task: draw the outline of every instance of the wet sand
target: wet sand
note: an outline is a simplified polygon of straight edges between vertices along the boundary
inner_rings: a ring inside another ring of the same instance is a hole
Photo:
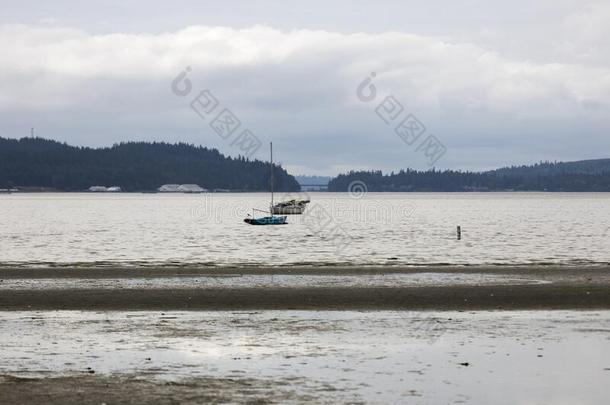
[[[307,395],[298,395],[289,387],[288,382],[247,378],[197,378],[185,379],[178,382],[147,380],[137,375],[101,376],[88,375],[84,376],[67,376],[43,378],[26,378],[0,374],[0,404],[57,404],[68,405],[133,404],[170,404],[239,403],[255,404],[274,403],[306,403],[314,398]]]
[[[81,266],[77,267],[0,268],[0,403],[28,404],[237,403],[489,403],[602,403],[610,377],[609,352],[610,310],[610,266],[566,266],[294,267],[137,267]]]
[[[610,381],[610,311],[280,311],[0,311],[0,403],[12,404],[219,403],[315,403],[516,404],[597,404],[607,402],[607,388]]]
[[[100,266],[96,267],[0,268],[0,310],[246,310],[251,309],[350,310],[403,309],[427,310],[538,309],[610,309],[610,266],[448,266],[426,267],[315,267],[215,268],[191,266],[126,268]]]

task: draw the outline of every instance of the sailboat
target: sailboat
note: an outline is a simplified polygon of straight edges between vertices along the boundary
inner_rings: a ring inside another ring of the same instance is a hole
[[[248,217],[244,219],[244,223],[245,222],[252,225],[280,225],[287,224],[286,220],[288,216],[275,216],[271,211],[270,216],[259,217],[257,218],[254,217],[254,211],[265,212],[261,210],[253,209],[253,216],[248,215]],[[274,206],[273,202],[274,192],[273,188],[274,184],[273,177],[273,152],[272,143],[270,143],[270,180],[271,198],[271,202],[270,206],[273,207]]]

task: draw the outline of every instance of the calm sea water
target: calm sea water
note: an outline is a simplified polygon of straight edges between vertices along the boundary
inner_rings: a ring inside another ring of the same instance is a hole
[[[134,194],[22,194],[0,195],[0,264],[35,265],[49,263],[65,264],[84,263],[183,264],[194,263],[214,265],[250,264],[255,265],[306,264],[485,264],[610,263],[610,194],[574,193],[369,193],[361,197],[340,193],[310,193],[311,202],[304,216],[289,216],[289,224],[282,226],[249,226],[242,219],[255,208],[266,209],[269,203],[269,194],[239,194],[225,193],[190,195]],[[457,225],[462,226],[462,241],[456,238]],[[278,194],[276,200],[298,196]]]

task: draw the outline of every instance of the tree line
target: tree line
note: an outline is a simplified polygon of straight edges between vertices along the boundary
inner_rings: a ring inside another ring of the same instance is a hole
[[[342,174],[331,180],[328,187],[330,191],[348,191],[351,184],[356,181],[365,182],[368,191],[379,192],[414,192],[443,191],[447,192],[470,191],[557,191],[606,192],[610,191],[610,159],[599,159],[573,162],[542,162],[534,165],[524,166],[513,166],[489,171],[481,172],[446,170],[441,171],[433,169],[425,171],[407,169],[394,173],[384,174],[380,171],[352,171],[346,174]]]
[[[76,191],[85,190],[94,185],[119,186],[125,191],[152,191],[164,184],[196,184],[208,189],[223,189],[245,191],[268,191],[270,183],[270,170],[269,163],[240,156],[235,158],[225,156],[217,150],[185,143],[145,142],[126,142],[103,148],[77,147],[51,140],[39,138],[28,138],[16,139],[0,138],[0,188],[36,187],[64,191]],[[274,188],[278,191],[298,191],[300,187],[297,181],[280,166],[274,165]]]

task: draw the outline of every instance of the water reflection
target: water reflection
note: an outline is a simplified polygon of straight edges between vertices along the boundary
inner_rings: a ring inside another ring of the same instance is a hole
[[[293,389],[325,401],[337,402],[356,401],[395,403],[416,399],[422,403],[604,403],[610,381],[610,311],[462,312],[347,311],[181,312],[102,312],[57,311],[53,312],[5,312],[0,320],[0,359],[0,373],[25,376],[78,375],[93,370],[98,374],[128,373],[156,379],[173,380],[203,376],[230,378],[249,377],[295,381]],[[437,325],[434,330],[421,329],[430,319]],[[430,341],[432,332],[438,337]]]

